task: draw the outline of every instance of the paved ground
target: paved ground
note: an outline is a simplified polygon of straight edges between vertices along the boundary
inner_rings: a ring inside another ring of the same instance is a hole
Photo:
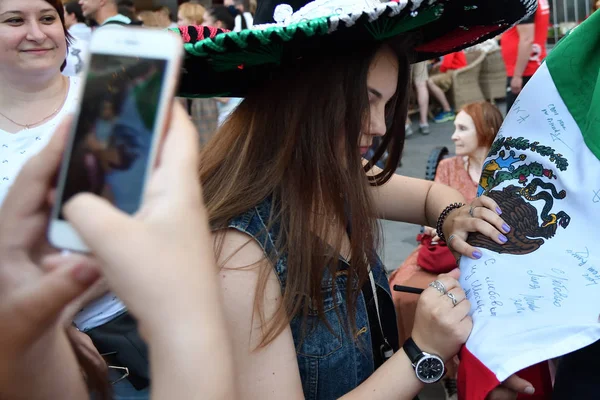
[[[454,130],[453,122],[438,124],[430,124],[431,132],[428,136],[421,135],[418,131],[418,123],[414,122],[413,126],[414,134],[407,138],[401,167],[398,169],[398,173],[403,175],[420,178],[424,178],[427,160],[430,153],[437,147],[446,146],[453,155],[454,147],[450,138]],[[415,225],[388,221],[383,221],[383,247],[381,255],[388,271],[392,271],[399,267],[403,261],[416,246],[416,237],[420,227]],[[420,400],[441,400],[445,399],[443,388],[439,384],[427,386],[420,395]],[[504,104],[498,104],[499,107],[504,114]]]

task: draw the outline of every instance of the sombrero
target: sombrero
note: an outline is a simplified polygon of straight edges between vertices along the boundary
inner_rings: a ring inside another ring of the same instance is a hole
[[[288,0],[286,4],[276,0],[259,0],[253,28],[236,33],[211,27],[197,26],[182,26],[176,29],[185,43],[186,57],[178,95],[185,97],[206,97],[221,96],[242,97],[251,89],[268,77],[270,72],[307,55],[319,53],[340,45],[352,46],[359,43],[384,41],[399,35],[415,32],[420,39],[414,49],[416,61],[429,59],[462,49],[496,36],[536,10],[538,0],[402,0],[382,2],[378,0]]]

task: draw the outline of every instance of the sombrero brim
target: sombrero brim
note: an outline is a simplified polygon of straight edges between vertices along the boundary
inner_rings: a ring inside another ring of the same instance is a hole
[[[268,24],[237,32],[232,32],[204,26],[182,26],[175,30],[183,37],[186,54],[178,95],[182,97],[241,97],[267,77],[272,70],[279,68],[303,55],[324,50],[339,43],[378,42],[411,32],[418,32],[419,42],[414,48],[416,61],[426,60],[466,48],[496,36],[536,10],[538,0],[401,0],[378,4],[372,9],[356,13],[316,18],[288,24]]]

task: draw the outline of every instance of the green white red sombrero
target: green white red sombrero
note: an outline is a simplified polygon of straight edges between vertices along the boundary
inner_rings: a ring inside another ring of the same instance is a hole
[[[185,43],[186,59],[179,92],[179,96],[194,97],[229,96],[241,97],[268,75],[269,70],[282,67],[309,53],[317,53],[340,43],[378,42],[411,32],[419,33],[419,43],[415,46],[416,62],[459,50],[498,35],[526,16],[535,12],[538,0],[402,0],[382,2],[378,0],[291,0],[285,3],[275,0],[259,0],[253,28],[236,33],[210,27],[196,26],[182,26],[177,29]]]
[[[508,115],[485,161],[479,191],[495,199],[503,211],[502,216],[511,228],[506,245],[499,245],[480,235],[472,235],[468,242],[481,249],[483,256],[478,260],[461,259],[461,283],[472,306],[473,330],[461,353],[459,373],[459,399],[484,400],[491,389],[513,373],[582,348],[600,340],[600,254],[595,233],[600,225],[600,12],[596,12],[557,44],[523,90]],[[535,393],[539,395],[544,385],[540,382]]]

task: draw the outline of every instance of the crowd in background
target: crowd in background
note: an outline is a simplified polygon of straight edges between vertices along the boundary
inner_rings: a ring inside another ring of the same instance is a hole
[[[229,0],[222,4],[216,5],[206,8],[197,1],[184,2],[179,7],[175,16],[167,6],[144,10],[137,10],[133,0],[112,0],[102,3],[95,0],[71,0],[64,3],[66,27],[74,40],[69,48],[69,53],[66,67],[63,72],[66,76],[76,76],[82,72],[88,51],[88,44],[93,30],[100,26],[120,24],[127,25],[143,26],[148,28],[165,29],[189,25],[204,25],[232,31],[239,31],[253,26],[252,10],[257,6],[254,2],[250,3],[242,0]],[[206,142],[242,100],[238,98],[208,98],[205,99],[182,100],[200,134],[201,144]]]

